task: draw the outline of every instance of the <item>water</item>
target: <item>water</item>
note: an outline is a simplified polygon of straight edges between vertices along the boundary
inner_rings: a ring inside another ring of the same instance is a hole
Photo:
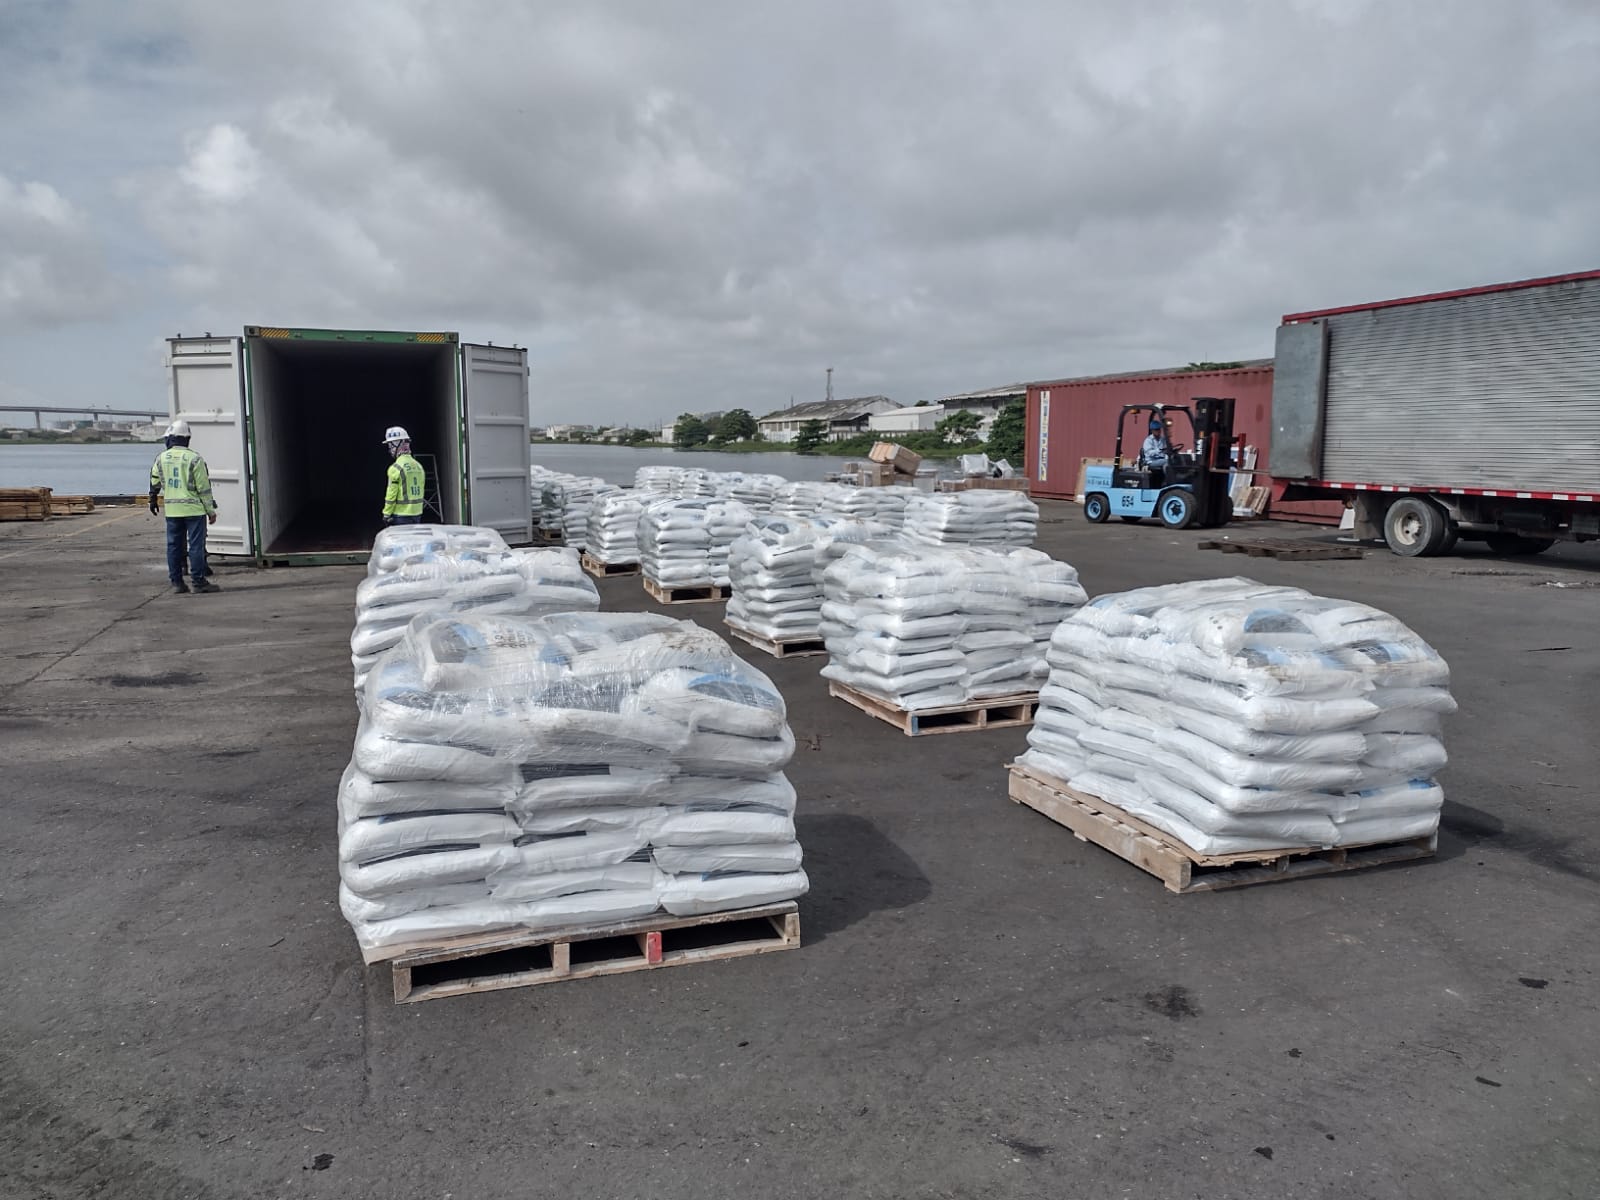
[[[147,491],[149,466],[162,448],[159,444],[0,444],[0,487],[46,486],[61,494],[142,495]],[[737,454],[708,451],[637,450],[608,445],[538,444],[531,447],[533,462],[556,470],[599,477],[614,484],[631,486],[638,466],[661,464],[717,470],[776,474],[792,480],[820,480],[842,468],[846,458],[778,453]]]
[[[0,445],[0,487],[49,487],[60,495],[143,495],[147,492],[150,467],[163,447],[159,444],[125,444],[32,444]]]

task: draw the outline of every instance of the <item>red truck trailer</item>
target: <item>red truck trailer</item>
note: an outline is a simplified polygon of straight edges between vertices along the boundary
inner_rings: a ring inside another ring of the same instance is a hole
[[[1272,396],[1271,471],[1276,491],[1287,500],[1342,499],[1354,509],[1356,536],[1383,539],[1397,555],[1418,556],[1445,554],[1460,540],[1482,540],[1499,553],[1535,554],[1560,541],[1600,540],[1600,270],[1284,316],[1277,333]]]

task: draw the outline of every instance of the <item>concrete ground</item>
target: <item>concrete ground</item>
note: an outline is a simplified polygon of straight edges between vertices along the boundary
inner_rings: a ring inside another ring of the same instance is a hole
[[[747,651],[783,688],[802,748],[792,766],[811,885],[798,952],[395,1007],[387,967],[365,968],[335,902],[334,792],[355,727],[346,643],[358,569],[221,570],[219,596],[168,595],[156,521],[137,509],[0,529],[0,738],[5,832],[0,847],[0,1187],[3,1197],[819,1197],[1590,1198],[1600,1193],[1600,819],[1597,815],[1600,552],[1590,546],[1504,561],[1470,549],[1451,559],[1283,563],[1196,551],[1197,534],[1083,523],[1076,507],[1046,503],[1041,546],[1079,566],[1090,593],[1235,572],[1363,600],[1397,613],[1449,657],[1462,710],[1452,721],[1440,855],[1428,862],[1212,894],[1173,896],[1147,875],[1006,799],[1004,764],[1025,746],[1021,730],[910,739],[827,697],[814,659],[779,662]],[[605,608],[648,608],[636,578],[605,581]],[[720,605],[675,610],[716,628]]]

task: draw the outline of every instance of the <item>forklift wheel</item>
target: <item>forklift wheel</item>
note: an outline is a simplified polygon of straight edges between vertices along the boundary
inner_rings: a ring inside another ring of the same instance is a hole
[[[1164,526],[1173,529],[1186,529],[1193,523],[1196,515],[1196,507],[1193,496],[1190,492],[1174,489],[1163,494],[1159,499],[1157,505],[1157,514]]]
[[[1109,504],[1106,496],[1097,493],[1088,495],[1084,502],[1084,516],[1090,523],[1104,523],[1108,518],[1110,514]]]

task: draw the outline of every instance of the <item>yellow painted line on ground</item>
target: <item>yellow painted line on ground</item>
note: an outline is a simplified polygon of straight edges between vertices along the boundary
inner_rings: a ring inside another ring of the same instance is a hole
[[[91,525],[84,526],[58,536],[52,533],[46,538],[41,539],[5,554],[0,554],[0,560],[11,558],[36,549],[44,548],[61,539],[73,537],[138,515],[143,510],[132,508],[126,512]]]

